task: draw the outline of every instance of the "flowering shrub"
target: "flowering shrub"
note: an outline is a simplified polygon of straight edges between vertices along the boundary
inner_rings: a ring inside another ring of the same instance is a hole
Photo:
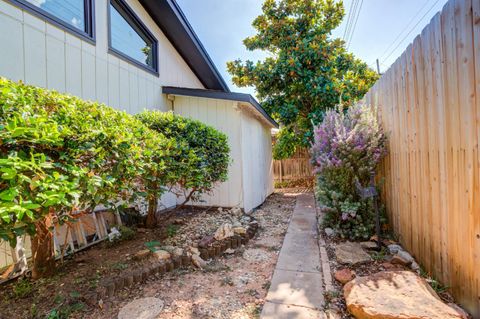
[[[368,186],[371,178],[374,174],[378,164],[386,153],[386,136],[371,107],[364,105],[351,106],[345,113],[341,110],[331,110],[326,112],[323,122],[314,128],[314,141],[311,151],[314,170],[318,177],[318,195],[322,208],[325,213],[324,226],[333,228],[340,236],[353,239],[368,238],[374,231],[375,217],[372,199],[362,199],[357,192],[356,180],[364,187]]]

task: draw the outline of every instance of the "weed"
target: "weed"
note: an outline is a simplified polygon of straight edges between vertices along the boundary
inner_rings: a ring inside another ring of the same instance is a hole
[[[38,309],[36,304],[34,303],[33,303],[30,308],[30,314],[32,318],[35,318],[36,317],[38,313]]]
[[[266,282],[262,285],[262,289],[267,290],[269,290],[271,284],[270,282]]]
[[[144,244],[150,251],[155,252],[157,249],[157,247],[161,246],[161,243],[157,241],[150,241],[152,242],[147,242]]]
[[[13,290],[14,293],[17,298],[24,298],[26,297],[32,292],[33,288],[33,287],[29,280],[25,279],[21,279],[14,285]]]
[[[176,234],[179,228],[179,226],[178,225],[170,224],[167,226],[166,233],[167,231],[167,236],[170,237],[174,237]]]
[[[385,259],[388,254],[387,249],[384,247],[382,247],[380,251],[377,252],[377,251],[372,252],[371,256],[373,260],[377,261],[381,261]]]
[[[121,233],[121,240],[130,240],[134,238],[135,236],[135,231],[128,227],[123,225],[122,224],[119,228],[119,232]]]
[[[65,298],[61,295],[57,294],[54,298],[54,303],[59,304],[63,303],[65,300]]]

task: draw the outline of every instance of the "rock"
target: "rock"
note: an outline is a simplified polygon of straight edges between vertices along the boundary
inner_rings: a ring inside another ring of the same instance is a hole
[[[193,255],[200,255],[200,252],[198,248],[194,247],[189,247],[189,252]]]
[[[413,261],[410,266],[410,268],[414,271],[418,272],[420,271],[420,267],[418,263],[414,261]]]
[[[137,260],[141,260],[145,258],[152,253],[151,252],[149,249],[143,249],[145,250],[141,250],[134,254],[133,258]]]
[[[457,311],[462,315],[462,319],[469,319],[470,317],[468,313],[463,309],[461,307],[454,303],[448,303],[448,307],[449,306]]]
[[[234,254],[235,252],[235,250],[230,248],[229,247],[226,251],[225,249],[225,253],[228,254]]]
[[[334,278],[338,281],[343,284],[345,284],[350,281],[354,279],[355,275],[354,274],[350,269],[346,268],[345,269],[337,270],[334,274]]]
[[[341,243],[335,246],[335,254],[338,262],[342,264],[354,265],[371,261],[371,256],[364,251],[359,243],[350,242]]]
[[[408,318],[415,319],[432,318],[445,319],[462,318],[462,315],[455,309],[443,303],[426,281],[414,273],[409,271],[387,271],[377,273],[373,275],[364,277],[358,277],[346,284],[343,289],[344,295],[349,312],[356,318],[362,319],[363,318],[375,319],[386,318]]]
[[[202,269],[207,265],[206,261],[205,261],[198,255],[192,255],[192,264],[197,267],[197,268]]]
[[[171,254],[167,251],[163,250],[159,250],[154,252],[155,257],[160,261],[167,260],[171,258]]]
[[[362,242],[360,243],[361,247],[367,250],[372,250],[377,249],[377,243],[372,241],[365,241],[367,242]]]
[[[184,251],[182,251],[184,250],[178,247],[174,247],[176,248],[170,253],[175,257],[178,257],[183,256]]]
[[[239,217],[242,215],[242,211],[241,208],[237,207],[235,207],[231,209],[230,212],[233,215]]]
[[[331,237],[335,235],[335,231],[331,228],[325,228],[324,230],[325,234],[329,237]]]
[[[390,253],[391,254],[396,254],[400,251],[403,251],[403,249],[400,245],[394,244],[392,244],[387,246]]]
[[[383,263],[380,265],[386,270],[403,270],[403,267],[399,266],[400,265],[395,265],[391,263],[387,262]]]
[[[198,245],[201,248],[206,248],[208,247],[215,242],[215,240],[214,236],[204,236],[200,241]]]
[[[157,298],[149,297],[135,300],[129,303],[121,309],[118,315],[118,319],[130,319],[134,318],[139,319],[153,319],[157,318],[162,311],[164,307],[164,302]]]
[[[214,236],[215,239],[220,241],[221,240],[234,236],[234,233],[232,229],[232,225],[227,223],[219,227],[215,233]]]
[[[234,234],[239,235],[243,235],[247,233],[247,230],[243,227],[236,227],[232,229],[234,233]]]
[[[392,259],[390,262],[393,264],[398,264],[404,266],[409,266],[413,263],[414,259],[413,258],[408,252],[404,251],[399,251]]]

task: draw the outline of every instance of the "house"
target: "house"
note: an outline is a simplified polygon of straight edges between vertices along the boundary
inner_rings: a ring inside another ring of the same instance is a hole
[[[231,207],[238,206],[248,211],[260,205],[273,190],[273,178],[270,129],[278,126],[250,95],[231,92],[180,9],[174,0],[0,0],[0,75],[10,79],[71,94],[85,99],[98,101],[133,114],[148,108],[174,112],[181,115],[197,119],[215,127],[228,135],[233,160],[230,168],[228,181],[219,186],[213,193],[203,198],[202,205]],[[174,206],[178,199],[170,193],[161,198],[165,206]]]

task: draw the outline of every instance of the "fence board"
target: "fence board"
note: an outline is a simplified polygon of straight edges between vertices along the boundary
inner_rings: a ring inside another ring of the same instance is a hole
[[[291,157],[287,159],[279,160],[274,160],[273,163],[274,179],[276,182],[293,181],[307,179],[313,179],[313,174],[312,167],[310,163],[310,156],[308,150],[303,148],[297,150],[295,154]]]
[[[430,23],[375,85],[365,97],[366,102],[378,107],[380,117],[389,135],[389,154],[382,164],[381,169],[385,182],[383,193],[393,229],[399,236],[401,242],[417,259],[428,272],[448,286],[457,299],[475,318],[480,318],[480,158],[478,147],[480,139],[480,0],[449,0],[440,14],[435,15]]]

